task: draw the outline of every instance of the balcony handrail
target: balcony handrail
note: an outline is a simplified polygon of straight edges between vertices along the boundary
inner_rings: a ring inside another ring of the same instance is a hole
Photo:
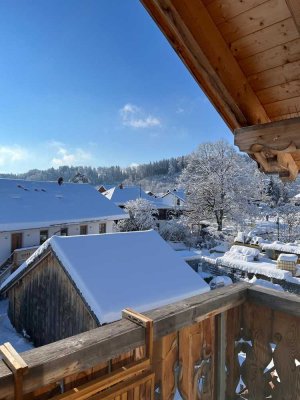
[[[28,366],[28,373],[24,376],[23,389],[26,394],[36,389],[61,380],[67,376],[85,370],[143,345],[145,340],[145,333],[143,328],[127,320],[123,319],[113,323],[37,348],[21,353],[22,357]],[[158,339],[192,324],[221,313],[241,304],[246,300],[249,283],[239,283],[179,301],[145,313],[145,315],[153,319],[154,329],[154,339]],[[0,398],[11,398],[13,394],[13,375],[4,363],[0,360]]]

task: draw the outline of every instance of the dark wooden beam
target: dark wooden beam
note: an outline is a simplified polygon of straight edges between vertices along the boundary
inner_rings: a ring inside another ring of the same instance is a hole
[[[24,393],[28,393],[42,386],[59,381],[64,377],[90,368],[100,363],[105,362],[121,354],[145,344],[145,329],[127,320],[121,320],[93,330],[56,342],[22,353],[22,357],[28,366],[28,373],[24,377]],[[240,283],[186,299],[146,313],[144,314],[152,319],[154,324],[154,338],[157,339],[190,325],[201,319],[220,313],[243,303],[246,299],[248,284]],[[13,398],[13,376],[10,370],[0,360],[0,399],[4,398],[8,400]]]
[[[216,108],[232,130],[238,127],[260,123],[268,122],[269,119],[262,105],[253,91],[239,65],[201,0],[140,0],[143,4],[167,38],[177,53],[181,58]]]

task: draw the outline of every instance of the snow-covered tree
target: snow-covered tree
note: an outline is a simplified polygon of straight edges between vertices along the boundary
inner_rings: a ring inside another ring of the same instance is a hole
[[[170,220],[165,222],[160,228],[159,232],[162,237],[166,240],[171,241],[181,241],[185,242],[189,234],[187,227],[184,225],[180,219],[172,219]]]
[[[291,242],[295,240],[300,238],[299,221],[300,223],[300,212],[299,207],[294,205],[295,204],[287,203],[278,207],[277,210],[279,216],[283,223],[283,224],[280,230],[280,239],[286,242]]]
[[[139,231],[151,229],[155,229],[156,227],[158,212],[157,208],[149,201],[141,198],[129,201],[125,204],[125,211],[127,211],[129,215],[129,219],[121,220],[118,224],[118,231]]]
[[[184,186],[186,190],[188,211],[187,212],[191,225],[199,223],[203,219],[216,221],[219,231],[222,231],[224,218],[231,218],[236,220],[240,220],[250,213],[254,212],[257,207],[253,205],[253,201],[259,196],[258,189],[255,178],[255,165],[250,159],[237,153],[234,148],[226,142],[222,140],[214,143],[203,143],[199,147],[189,158],[186,167],[183,171],[180,178],[180,184]]]
[[[87,176],[80,172],[77,172],[75,176],[71,179],[71,182],[76,183],[89,183],[89,180]]]

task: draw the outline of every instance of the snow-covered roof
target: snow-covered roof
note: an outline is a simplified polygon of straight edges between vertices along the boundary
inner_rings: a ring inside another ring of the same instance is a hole
[[[91,221],[105,219],[122,219],[128,216],[112,203],[106,199],[89,184],[84,184],[64,183],[60,185],[56,182],[31,181],[7,179],[0,179],[0,231],[12,231],[25,229],[46,227],[57,224],[66,223],[76,223],[86,221]]]
[[[190,250],[186,250],[176,251],[176,254],[186,261],[196,260],[200,260],[203,255],[201,250],[192,249]]]
[[[173,195],[183,201],[185,201],[186,196],[185,194],[185,190],[183,189],[172,189],[174,190],[170,190],[165,193],[161,196],[162,198],[169,195]]]
[[[274,250],[283,252],[288,253],[300,255],[300,246],[299,244],[287,243],[289,244],[277,242],[272,242],[274,243],[270,243],[262,244],[262,249],[265,250]]]
[[[278,260],[278,261],[283,262],[291,262],[296,264],[298,259],[298,256],[295,254],[285,254],[283,253],[279,255]]]
[[[29,268],[34,265],[35,259],[50,247],[63,265],[85,300],[101,323],[111,322],[121,318],[121,310],[130,307],[141,312],[165,305],[176,301],[208,291],[209,287],[198,274],[194,272],[160,236],[156,231],[144,231],[142,232],[133,232],[65,237],[55,236],[49,239],[17,270],[1,285],[0,290],[5,290],[9,287]]]
[[[129,201],[134,200],[141,198],[147,200],[152,204],[161,209],[166,208],[170,208],[162,202],[162,200],[149,195],[142,189],[138,186],[125,186],[121,187],[117,186],[110,189],[103,193],[104,196],[119,206],[122,206]]]

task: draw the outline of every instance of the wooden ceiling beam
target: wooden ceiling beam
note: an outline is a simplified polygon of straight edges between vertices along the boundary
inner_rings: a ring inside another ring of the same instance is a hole
[[[244,126],[268,122],[270,120],[259,100],[253,91],[240,67],[237,62],[201,0],[140,0],[143,4],[167,38],[175,50],[187,66],[201,87],[232,130]]]
[[[300,4],[299,0],[286,0],[287,5],[294,20],[296,26],[299,33],[300,35]]]
[[[238,146],[240,150],[254,156],[265,172],[270,173],[279,173],[283,180],[295,180],[298,174],[298,167],[292,156],[300,153],[300,117],[289,119],[252,126],[236,129],[234,133],[235,138],[234,143]]]
[[[295,148],[300,150],[300,117],[294,117],[296,118],[287,119],[273,122],[240,128],[234,131],[235,140],[234,141],[241,151],[249,153],[253,145],[260,145],[265,147],[269,147],[275,150],[280,151],[286,150],[292,144],[294,144]]]

